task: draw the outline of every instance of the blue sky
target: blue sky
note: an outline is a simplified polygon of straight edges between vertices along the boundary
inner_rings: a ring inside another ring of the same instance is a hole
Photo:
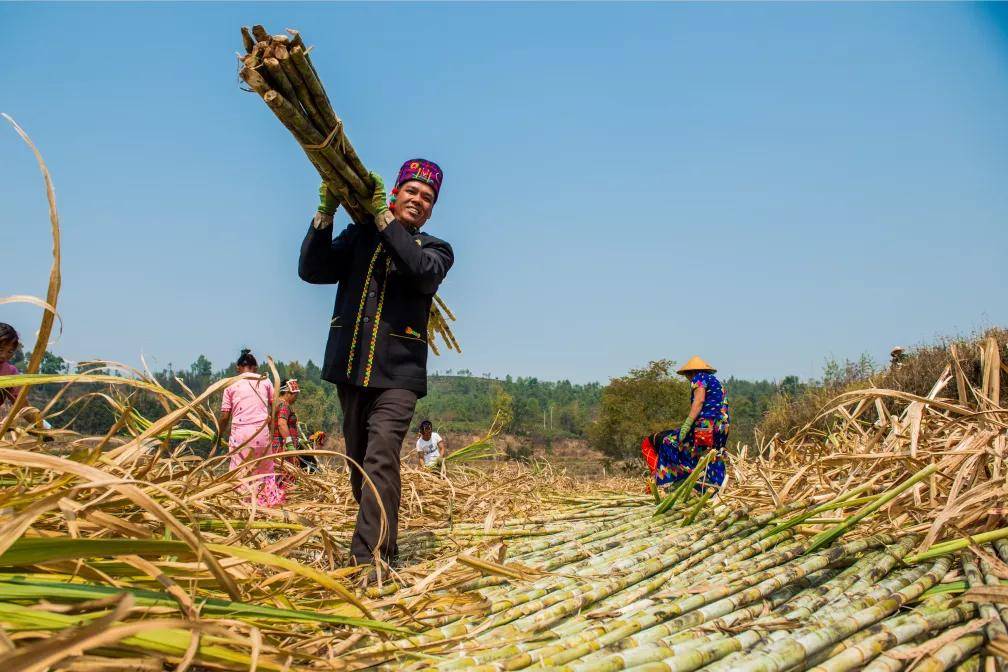
[[[440,292],[456,312],[464,355],[431,358],[431,368],[604,382],[652,359],[702,355],[728,376],[818,376],[825,356],[885,358],[889,347],[1008,322],[1008,187],[1008,6],[962,4],[243,4],[176,4],[0,4],[6,56],[0,75],[0,109],[20,121],[42,150],[54,178],[63,226],[63,336],[52,348],[71,360],[101,357],[156,366],[187,364],[202,352],[221,367],[244,345],[282,359],[320,360],[335,288],[307,286],[295,275],[299,245],[317,201],[318,177],[286,131],[254,95],[238,90],[235,57],[241,24],[300,28],[350,138],[369,167],[391,178],[402,159],[421,154],[441,163],[446,181],[428,231],[453,243],[457,261]],[[0,130],[0,225],[5,241],[0,294],[45,294],[50,250],[44,193],[33,159],[12,130]],[[39,317],[32,306],[0,306],[0,321],[13,322],[30,342]]]

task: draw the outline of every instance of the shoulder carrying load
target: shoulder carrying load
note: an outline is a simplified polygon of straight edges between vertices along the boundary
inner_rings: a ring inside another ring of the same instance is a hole
[[[343,122],[335,113],[299,32],[288,28],[289,35],[270,35],[261,24],[250,28],[242,27],[241,31],[246,54],[238,54],[240,64],[239,77],[258,94],[295,138],[332,193],[356,223],[371,225],[371,218],[364,205],[370,198],[374,187],[370,176],[344,132]],[[429,314],[427,341],[432,351],[440,354],[433,337],[438,333],[449,349],[462,352],[448,324],[456,318],[440,298],[436,295]]]

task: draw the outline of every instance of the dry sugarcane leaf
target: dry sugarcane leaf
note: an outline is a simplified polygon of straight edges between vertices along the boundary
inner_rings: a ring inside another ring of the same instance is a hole
[[[53,256],[45,304],[53,310],[44,309],[37,335],[36,342],[28,361],[25,372],[29,374],[38,372],[44,354],[49,342],[61,284],[61,252],[59,219],[51,177],[41,154],[28,135],[11,117],[4,113],[0,113],[14,128],[18,134],[34,153],[45,183],[53,243]],[[27,401],[28,387],[24,386],[20,391],[6,417],[0,424],[0,436],[6,434],[18,412]]]
[[[969,589],[962,594],[962,599],[968,601],[980,603],[988,602],[993,603],[1008,604],[1008,586],[978,586]]]
[[[979,558],[987,562],[990,569],[990,573],[1000,579],[1008,579],[1008,565],[997,558],[992,554],[988,552],[972,541],[970,537],[964,537],[970,540],[969,550],[975,554]]]
[[[889,650],[886,655],[902,660],[910,660],[931,654],[964,635],[970,634],[979,631],[991,621],[992,617],[986,618],[976,618],[963,625],[947,630],[939,636],[929,640],[918,646],[902,651]]]
[[[485,574],[495,575],[518,580],[529,580],[535,577],[540,576],[544,573],[532,568],[516,564],[506,565],[473,557],[465,554],[460,554],[457,559],[459,563],[469,566]]]

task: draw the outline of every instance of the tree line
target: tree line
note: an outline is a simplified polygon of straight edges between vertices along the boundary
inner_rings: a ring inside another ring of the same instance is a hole
[[[474,375],[467,369],[431,373],[429,377],[429,394],[417,404],[415,424],[430,418],[440,430],[450,432],[483,433],[497,414],[504,421],[507,432],[548,444],[552,438],[581,438],[613,460],[637,457],[641,436],[680,425],[689,407],[689,387],[672,360],[657,360],[606,383],[575,384],[568,380],[544,381],[534,377],[494,378],[490,374]],[[801,381],[797,376],[786,376],[779,381],[747,380],[731,377],[722,380],[730,402],[732,424],[729,445],[758,445],[760,438],[783,435],[815,419],[823,404],[842,391],[870,385],[879,385],[924,395],[948,364],[949,350],[960,352],[959,366],[970,381],[979,376],[979,364],[973,354],[980,340],[993,335],[1002,348],[1008,348],[1008,329],[992,328],[980,334],[945,339],[911,349],[899,366],[880,366],[865,354],[856,360],[826,359],[821,379]],[[126,388],[109,390],[109,386],[75,385],[58,398],[56,423],[87,435],[104,435],[116,420],[113,410],[95,392],[107,393],[126,402],[151,420],[164,412],[154,395]],[[335,387],[321,380],[321,370],[312,360],[276,363],[280,376],[298,378],[301,388],[297,414],[309,429],[340,435],[341,413]],[[160,384],[178,395],[201,394],[212,382],[237,374],[233,363],[219,370],[202,354],[191,365],[177,370],[170,366],[152,374]],[[69,364],[59,356],[46,352],[41,365],[41,373],[71,373]],[[57,384],[33,388],[29,402],[41,407],[62,388]],[[12,363],[24,369],[24,353],[18,351]],[[219,394],[209,402],[216,408],[220,399]],[[75,371],[87,370],[87,363],[75,366]],[[1008,398],[1008,375],[1003,383]]]
[[[474,375],[467,369],[431,373],[428,383],[429,394],[418,402],[414,424],[429,418],[444,432],[482,433],[498,413],[510,434],[536,439],[571,438],[587,440],[592,447],[615,459],[634,457],[642,435],[679,424],[687,411],[689,391],[685,380],[674,373],[674,362],[661,359],[610,381],[607,385],[594,382],[579,384],[568,380],[546,381],[533,377]],[[302,389],[297,403],[298,415],[309,431],[322,430],[339,436],[342,416],[335,386],[321,380],[321,368],[310,360],[275,363],[281,378],[297,378]],[[103,435],[116,420],[114,409],[92,392],[110,393],[109,386],[88,384],[71,386],[55,406],[58,424],[86,435]],[[750,443],[753,431],[781,386],[771,381],[724,380],[731,404],[733,419],[732,439]],[[179,395],[202,394],[213,382],[237,374],[234,364],[218,369],[202,354],[186,368],[167,367],[151,373],[160,385]],[[151,420],[164,412],[153,394],[123,387],[110,392]],[[72,373],[94,368],[85,363],[72,368],[63,358],[47,352],[40,371],[44,373]],[[42,405],[61,388],[55,384],[35,388],[30,395],[33,404]],[[23,369],[25,361],[21,352],[12,363]],[[215,409],[220,400],[219,393],[209,399]],[[259,371],[271,375],[265,364]]]

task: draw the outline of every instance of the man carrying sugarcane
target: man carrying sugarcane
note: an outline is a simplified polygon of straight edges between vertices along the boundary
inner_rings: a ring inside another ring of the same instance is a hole
[[[339,284],[321,377],[337,386],[344,418],[343,425],[347,456],[358,466],[350,465],[352,493],[360,508],[350,549],[358,565],[373,562],[377,557],[390,564],[397,556],[398,511],[401,497],[400,451],[418,399],[427,393],[427,322],[433,296],[455,260],[449,243],[419,231],[431,216],[444,177],[439,166],[422,158],[404,162],[388,200],[382,179],[372,172],[375,187],[370,202],[365,204],[374,222],[352,223],[333,238],[333,221],[338,202],[323,183],[320,189],[320,205],[301,247],[299,277],[312,284]]]

